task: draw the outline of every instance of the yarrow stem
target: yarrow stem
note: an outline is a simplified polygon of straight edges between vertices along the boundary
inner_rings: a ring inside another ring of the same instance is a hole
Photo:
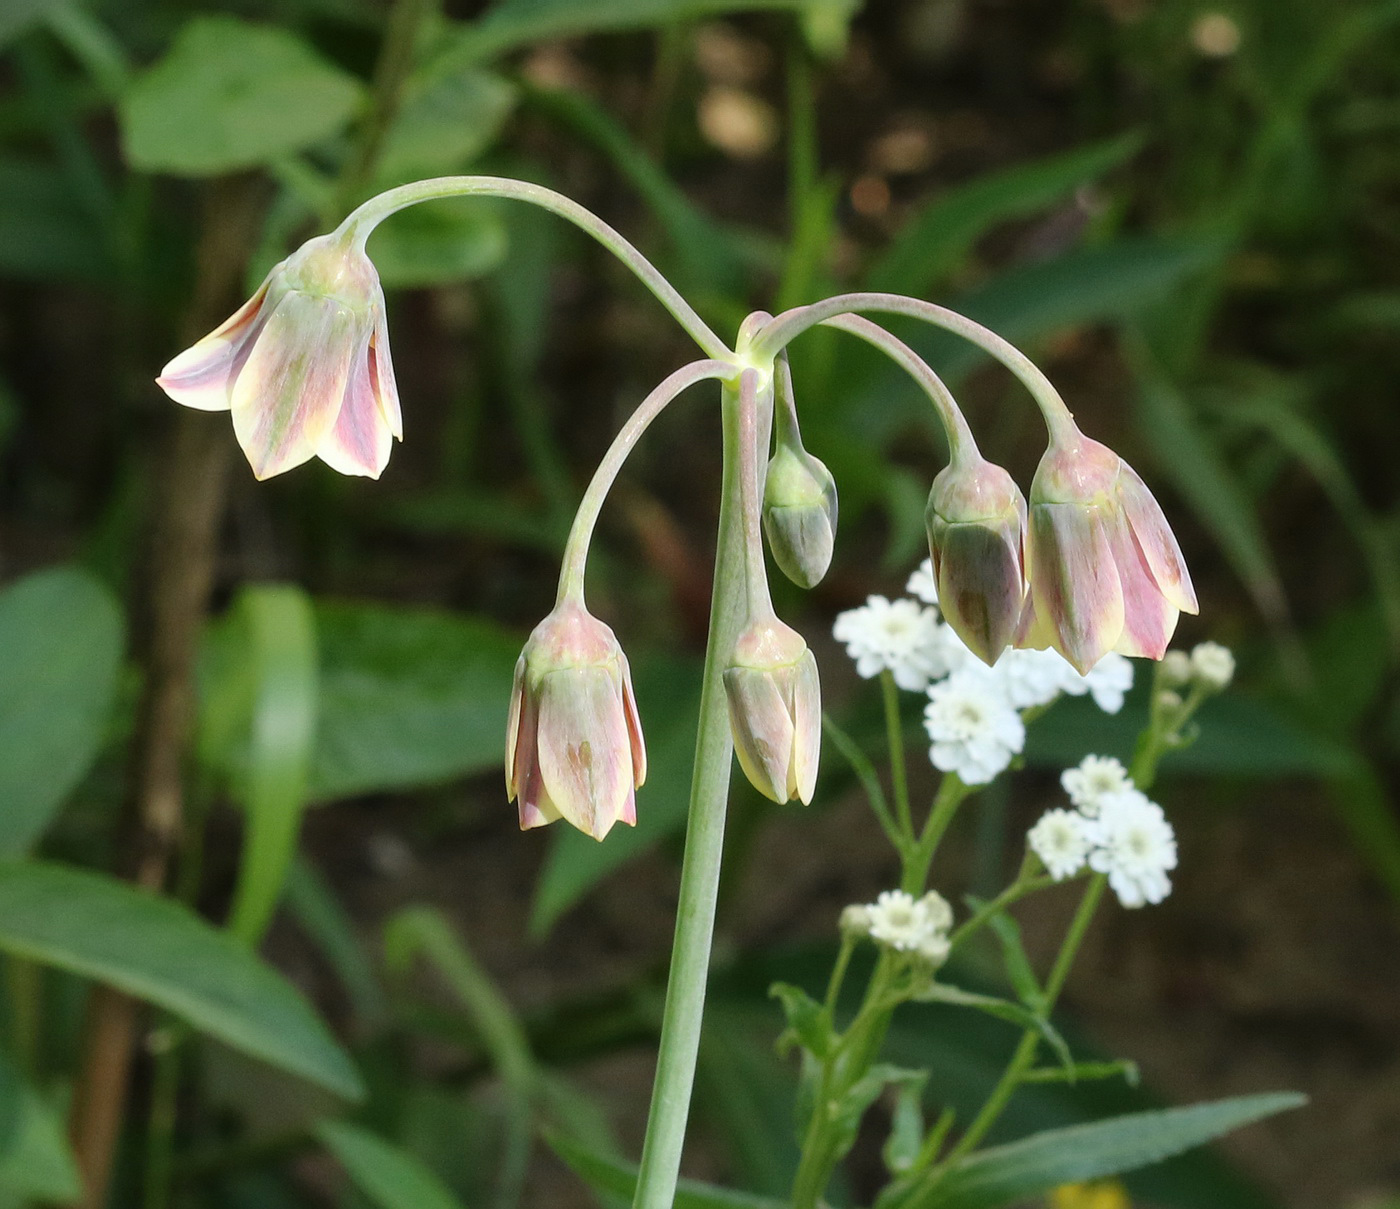
[[[685,852],[682,866],[676,928],[651,1102],[633,1209],[671,1209],[677,1181],[697,1057],[717,898],[732,752],[723,670],[745,620],[743,532],[738,503],[740,445],[738,389],[726,381],[722,401],[724,453],[716,563]]]
[[[602,505],[627,456],[656,417],[685,390],[700,381],[733,377],[734,367],[729,361],[701,360],[685,366],[671,374],[646,397],[619,431],[600,462],[580,503],[570,530],[562,563],[557,603],[569,596],[582,600],[587,553]]]
[[[757,361],[768,361],[797,336],[811,327],[843,315],[869,311],[896,314],[918,319],[957,334],[981,348],[1011,371],[1029,390],[1040,409],[1053,439],[1072,438],[1076,432],[1071,413],[1056,389],[1028,357],[1003,338],[976,322],[946,308],[928,302],[899,295],[873,292],[860,292],[834,296],[817,303],[783,312],[763,328],[755,340],[749,354]]]
[[[907,767],[898,689],[891,672],[886,669],[881,671],[880,678],[888,743],[890,754],[892,786],[897,820],[906,847],[914,843],[912,815],[907,782]]]
[[[336,233],[350,235],[360,251],[376,225],[398,211],[424,201],[467,196],[495,197],[523,201],[552,212],[579,227],[625,264],[663,305],[709,357],[723,359],[731,356],[730,350],[647,258],[616,230],[571,199],[552,190],[514,179],[475,175],[440,177],[414,182],[390,189],[362,204],[342,222]]]

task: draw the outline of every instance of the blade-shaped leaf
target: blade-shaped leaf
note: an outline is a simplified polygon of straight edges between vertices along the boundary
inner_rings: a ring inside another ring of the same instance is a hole
[[[317,1126],[317,1136],[335,1156],[360,1192],[382,1209],[462,1209],[461,1203],[435,1173],[404,1149],[362,1128],[340,1121],[326,1121]]]
[[[1029,1138],[978,1152],[953,1167],[925,1197],[909,1200],[908,1209],[990,1209],[1020,1201],[1062,1184],[1086,1181],[1133,1170],[1200,1145],[1237,1128],[1304,1104],[1307,1098],[1294,1092],[1246,1096],[1176,1108],[1138,1113],[1036,1134]]]
[[[31,847],[64,799],[77,785],[98,752],[112,704],[123,646],[123,627],[120,609],[109,591],[91,575],[74,568],[53,568],[29,575],[0,592],[0,796],[6,825],[0,831],[0,857],[21,855]]]
[[[7,1099],[5,1114],[14,1118],[7,1123],[0,1145],[0,1202],[12,1197],[25,1201],[68,1204],[81,1196],[81,1185],[77,1168],[67,1143],[65,1123],[60,1111],[12,1069],[7,1059],[0,1057],[0,1095]]]
[[[364,1095],[354,1065],[300,992],[231,936],[215,928],[174,901],[142,893],[114,879],[49,863],[32,862],[0,867],[0,950],[94,979],[169,1010],[193,1026],[246,1053],[354,1100]]]

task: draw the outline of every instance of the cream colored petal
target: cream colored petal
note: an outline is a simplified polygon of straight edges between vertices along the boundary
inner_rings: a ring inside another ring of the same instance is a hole
[[[256,294],[217,329],[171,360],[163,369],[156,381],[172,400],[193,408],[210,411],[229,410],[232,384],[266,318],[261,312],[268,286],[265,281]]]
[[[601,841],[621,815],[634,788],[628,738],[619,687],[606,669],[594,666],[550,670],[542,679],[539,691],[538,755],[545,788],[562,816],[579,829]]]
[[[514,801],[518,793],[516,778],[518,747],[522,729],[522,717],[527,711],[524,688],[525,659],[522,654],[515,665],[512,691],[509,706],[504,762],[505,778],[509,801]],[[533,743],[534,737],[533,710],[528,710],[530,715],[526,727]]]
[[[1116,644],[1122,633],[1124,612],[1122,592],[1102,510],[1096,505],[1063,504],[1040,504],[1030,509],[1030,577],[1036,593],[1036,609],[1041,621],[1054,632],[1056,647],[1082,675]]]
[[[624,711],[631,751],[634,787],[639,789],[644,785],[647,773],[647,757],[642,727],[639,713],[635,700],[629,664],[625,656],[619,651],[622,679],[622,688]]]
[[[789,799],[789,770],[793,754],[794,730],[788,706],[770,673],[744,667],[731,667],[723,674],[736,757],[747,778],[765,796],[782,805]]]
[[[315,454],[339,473],[378,479],[389,459],[393,438],[379,405],[372,384],[372,366],[368,357],[363,355],[355,359],[339,412],[331,429],[316,443]]]
[[[808,650],[795,672],[793,691],[793,753],[789,779],[789,789],[805,804],[810,804],[814,791],[820,759],[821,727],[821,706],[819,676],[815,656]]]
[[[385,307],[382,292],[376,289],[377,298],[370,352],[374,386],[378,403],[391,432],[396,439],[402,440],[403,434],[401,410],[392,361]]]
[[[1164,594],[1152,575],[1139,543],[1125,518],[1120,517],[1111,537],[1124,600],[1124,622],[1122,634],[1113,649],[1122,654],[1160,660],[1165,654],[1179,620],[1179,610]]]

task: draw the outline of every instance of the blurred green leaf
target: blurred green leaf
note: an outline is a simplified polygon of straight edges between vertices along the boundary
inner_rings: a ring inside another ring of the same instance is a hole
[[[0,835],[0,857],[23,855],[32,847],[64,799],[74,790],[98,753],[113,702],[123,648],[123,623],[119,606],[108,590],[88,572],[61,566],[34,573],[0,590],[0,802],[4,806],[5,825]]]
[[[1135,1169],[1195,1147],[1240,1127],[1304,1104],[1307,1098],[1294,1092],[1247,1096],[1177,1108],[1133,1114],[1041,1133],[1020,1141],[980,1151],[957,1163],[926,1195],[908,1199],[908,1209],[992,1209],[1028,1198],[1061,1184],[1086,1181]]]
[[[253,685],[247,763],[234,787],[245,813],[245,833],[237,883],[228,926],[233,935],[256,947],[275,909],[294,854],[307,794],[307,781],[315,741],[318,691],[315,622],[310,599],[301,588],[279,584],[244,587],[234,608],[243,620],[247,643],[242,656]]]
[[[831,1022],[827,1017],[823,1007],[803,989],[787,983],[775,982],[769,989],[769,996],[779,1000],[792,1037],[802,1046],[821,1059],[830,1053],[835,1037]]]
[[[30,279],[69,278],[84,280],[100,279],[111,271],[111,258],[100,231],[94,225],[89,212],[79,203],[67,175],[45,164],[13,157],[0,158],[0,228],[6,235],[0,242],[0,275]]]
[[[589,1150],[577,1142],[553,1131],[545,1134],[546,1143],[587,1185],[596,1191],[630,1198],[635,1191],[637,1170],[635,1166]],[[786,1209],[787,1202],[683,1179],[677,1185],[671,1209]]]
[[[1327,785],[1328,798],[1350,833],[1358,851],[1376,876],[1396,901],[1400,903],[1400,823],[1385,779],[1372,763],[1357,756],[1355,769],[1348,774],[1332,778]]]
[[[1142,136],[1130,134],[985,175],[933,198],[908,221],[868,273],[864,288],[922,297],[952,270],[975,242],[996,224],[1042,211],[1086,183],[1133,157],[1142,146]]]
[[[513,672],[523,639],[488,621],[431,610],[356,603],[318,603],[317,618],[321,663],[321,696],[317,745],[311,780],[312,798],[319,800],[440,783],[500,766]]]
[[[1038,1032],[1052,1048],[1063,1066],[1068,1070],[1074,1063],[1068,1047],[1061,1035],[1043,1015],[1011,1001],[968,991],[943,983],[935,983],[917,996],[918,1001],[971,1008],[1021,1028]]]
[[[340,1163],[361,1193],[381,1209],[462,1209],[461,1203],[435,1173],[404,1149],[362,1128],[340,1121],[327,1121],[317,1125],[316,1134]]]
[[[213,927],[173,900],[145,894],[115,879],[47,863],[0,866],[0,950],[100,981],[164,1008],[196,1028],[244,1052],[352,1100],[364,1095],[360,1080],[351,1061],[298,990],[231,936]]]
[[[929,1079],[928,1071],[905,1068],[888,1063],[875,1063],[836,1101],[826,1106],[830,1122],[835,1128],[831,1141],[833,1155],[844,1156],[853,1147],[864,1115],[888,1087],[922,1089]]]
[[[375,971],[355,931],[353,922],[318,869],[306,859],[298,857],[293,860],[285,885],[286,906],[301,928],[333,969],[348,995],[357,1018],[366,1028],[373,1029],[385,1014],[385,999]]]
[[[608,874],[661,839],[683,830],[686,821],[701,677],[699,661],[645,653],[632,661],[635,692],[646,735],[649,769],[647,783],[637,794],[637,827],[615,828],[604,845],[569,827],[558,827],[535,889],[529,928],[534,936],[547,932],[557,919]]]
[[[926,1130],[923,1108],[924,1083],[904,1083],[898,1088],[895,1105],[891,1117],[891,1130],[882,1151],[887,1170],[896,1176],[910,1170],[922,1149]]]
[[[218,175],[255,167],[308,146],[344,129],[361,103],[365,89],[354,77],[326,62],[296,34],[276,26],[251,24],[230,16],[200,15],[187,22],[164,57],[135,80],[120,105],[123,149],[128,163],[136,170],[198,177]]]
[[[23,32],[27,27],[51,10],[61,7],[70,0],[6,0],[4,7],[0,9],[0,48]]]
[[[0,1138],[0,1197],[9,1196],[48,1203],[69,1204],[81,1195],[81,1181],[66,1138],[66,1123],[61,1112],[15,1072],[6,1058],[0,1055],[0,1094],[6,1101],[4,1112],[15,1114]]]
[[[385,288],[412,288],[478,277],[494,269],[503,259],[507,250],[506,226],[490,204],[471,197],[427,202],[399,212],[374,229],[366,246]]]
[[[431,66],[410,76],[401,105],[387,136],[374,169],[381,188],[419,178],[448,174],[473,160],[495,140],[516,102],[517,88],[498,75],[477,69],[442,69]]]

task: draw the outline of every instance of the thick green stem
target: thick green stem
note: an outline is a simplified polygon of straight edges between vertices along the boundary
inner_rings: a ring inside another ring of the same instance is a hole
[[[895,294],[862,292],[835,296],[824,301],[784,312],[767,325],[756,339],[751,354],[759,364],[770,360],[795,337],[812,326],[841,315],[860,312],[881,312],[908,316],[955,333],[981,348],[1011,371],[1029,390],[1040,409],[1053,439],[1069,439],[1078,435],[1070,411],[1052,384],[1025,354],[1000,336],[974,321],[936,304]]]
[[[745,616],[744,557],[738,494],[739,433],[737,389],[727,384],[723,391],[724,466],[714,584],[684,861],[681,876],[677,923],[652,1098],[633,1209],[672,1209],[694,1077],[717,898],[732,755],[732,745],[723,680],[724,662],[734,645]]]
[[[550,189],[512,179],[486,176],[449,176],[414,182],[385,191],[361,205],[343,221],[337,231],[361,250],[374,227],[397,211],[424,201],[467,196],[494,197],[523,201],[557,214],[590,235],[628,267],[663,305],[709,357],[723,360],[732,358],[731,351],[656,268],[626,238],[581,205]]]
[[[647,396],[620,430],[599,464],[575,514],[563,558],[558,595],[559,601],[572,594],[582,598],[587,551],[602,505],[626,458],[655,417],[689,386],[704,380],[732,376],[736,368],[730,363],[712,360],[693,362],[672,373]]]

